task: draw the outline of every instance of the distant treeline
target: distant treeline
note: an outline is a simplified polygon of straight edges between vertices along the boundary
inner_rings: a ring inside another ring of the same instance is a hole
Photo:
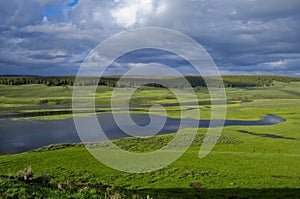
[[[207,83],[214,86],[218,87],[222,86],[222,82],[215,77],[208,77],[204,78],[199,76],[186,76],[185,78],[175,77],[138,77],[122,78],[121,81],[119,76],[109,76],[105,77],[101,77],[99,80],[97,77],[79,77],[76,82],[76,86],[80,86],[101,85],[111,87],[134,87],[138,86],[145,85],[153,87],[162,87],[181,88],[186,87],[188,82],[192,87],[196,87],[200,86],[205,87]],[[287,83],[300,81],[300,78],[280,76],[261,76],[244,75],[240,76],[222,76],[224,87],[254,87],[269,86],[273,85],[274,81],[283,82]],[[43,84],[49,86],[73,86],[75,83],[75,76],[56,76],[52,77],[36,76],[0,76],[0,84],[5,85],[14,85],[37,84]]]
[[[286,83],[295,82],[299,82],[300,80],[300,78],[283,76],[272,76],[246,75],[241,75],[239,76],[224,76],[222,77],[224,84],[225,87],[249,87],[266,86],[270,86],[274,84],[274,81],[282,82]]]

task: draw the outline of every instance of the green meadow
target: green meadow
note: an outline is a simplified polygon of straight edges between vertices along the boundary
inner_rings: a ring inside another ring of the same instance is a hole
[[[203,158],[199,158],[198,154],[204,137],[207,132],[205,128],[198,129],[198,133],[191,147],[176,161],[164,169],[147,173],[137,174],[121,172],[107,167],[98,161],[80,144],[50,145],[37,150],[13,155],[0,155],[0,198],[169,198],[300,198],[300,82],[275,82],[270,86],[235,88],[226,88],[227,104],[227,114],[226,119],[235,120],[257,120],[268,114],[272,114],[285,118],[286,122],[268,126],[236,126],[224,127],[220,139],[210,154]],[[29,116],[21,119],[35,119],[54,120],[72,117],[71,109],[72,99],[72,86],[50,86],[49,85],[0,85],[0,109],[1,115],[10,112],[21,113],[67,111],[61,114]],[[168,89],[143,87],[136,90],[129,102],[133,106],[132,113],[148,113],[151,104],[165,104],[165,112],[160,109],[153,109],[152,113],[165,115],[175,118],[180,118],[183,110],[188,117],[198,119],[209,119],[211,115],[210,95],[207,89],[202,87],[193,88],[198,98],[198,107],[185,104],[179,107],[177,97]],[[159,149],[172,140],[174,134],[167,134],[144,139],[140,138],[129,138],[113,141],[118,146],[131,152],[144,153]],[[96,110],[101,114],[112,111],[105,106],[110,104],[113,88],[104,86],[99,86],[95,95]],[[264,135],[276,135],[284,138],[273,138]],[[200,115],[194,110],[199,107]],[[192,129],[182,129],[184,133]],[[185,102],[189,102],[189,98],[185,98]],[[83,112],[81,116],[88,114]]]

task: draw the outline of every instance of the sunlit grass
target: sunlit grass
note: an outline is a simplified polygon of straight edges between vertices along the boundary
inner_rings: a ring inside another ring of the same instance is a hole
[[[300,189],[300,135],[299,131],[300,119],[300,112],[299,83],[275,83],[274,87],[266,87],[246,89],[236,88],[227,88],[227,100],[234,99],[234,103],[227,104],[227,119],[240,120],[256,120],[267,114],[273,114],[284,118],[288,121],[279,124],[267,126],[238,126],[224,127],[222,133],[222,140],[227,140],[217,144],[209,155],[202,159],[197,157],[202,143],[194,143],[181,158],[166,168],[158,171],[142,174],[129,174],[114,170],[105,166],[92,157],[84,147],[80,145],[69,146],[54,150],[50,147],[37,152],[30,152],[14,155],[0,155],[0,174],[7,176],[16,176],[17,172],[31,164],[35,175],[46,175],[51,177],[55,183],[72,183],[79,182],[87,184],[93,184],[99,182],[134,190],[150,195],[163,194],[163,190],[174,188],[183,194],[170,192],[169,196],[184,196],[196,197],[200,192],[196,189],[191,189],[190,183],[200,183],[205,187],[200,190],[202,194],[211,189],[224,190],[237,189],[235,190],[251,189],[274,188],[270,195],[282,198],[286,195],[280,195],[280,188],[284,189],[291,188],[290,194],[294,197],[298,193],[296,189]],[[13,109],[26,112],[38,110],[26,109],[27,104],[37,105],[49,95],[48,99],[71,99],[71,88],[51,87],[36,85],[16,87],[1,86],[0,95],[1,110],[6,112],[8,106],[14,106],[23,105],[24,109],[19,108]],[[136,138],[132,139],[125,139],[113,141],[119,146],[127,150],[140,153],[158,149],[165,145],[171,140],[173,134],[146,139],[142,141]],[[170,117],[181,118],[181,110],[186,112],[189,117],[199,119],[209,119],[211,108],[209,104],[199,105],[200,111],[200,117],[194,109],[199,106],[165,106],[166,113],[158,108],[151,110],[156,114],[166,114]],[[137,91],[133,97],[143,104],[170,103],[176,103],[176,99],[170,97],[170,91],[166,89],[153,89],[145,88]],[[109,104],[112,88],[99,87],[96,94],[96,104]],[[0,184],[19,191],[23,189],[18,181],[8,182],[0,177]],[[200,100],[206,101],[209,96],[205,89],[200,88],[195,90]],[[261,134],[271,134],[294,138],[294,140],[269,138],[258,136]],[[73,116],[69,115],[59,115],[39,117],[34,119],[63,119]],[[135,113],[148,113],[150,108],[137,106],[130,112]],[[207,129],[202,128],[197,131],[202,137],[207,133]],[[46,190],[59,196],[60,191],[56,188]],[[240,130],[252,132],[258,135],[243,134]],[[237,196],[243,196],[247,197],[249,193],[241,193]],[[110,108],[100,108],[98,110],[110,111]],[[70,110],[70,108],[52,110]],[[216,190],[208,196],[216,194]],[[70,195],[75,193],[64,191]],[[87,116],[83,113],[77,116]],[[38,192],[41,188],[33,189]],[[190,129],[183,129],[184,133]],[[95,195],[86,193],[88,196]],[[26,93],[32,90],[31,94]]]

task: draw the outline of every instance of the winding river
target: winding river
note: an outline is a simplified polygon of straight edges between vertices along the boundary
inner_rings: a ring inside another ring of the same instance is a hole
[[[77,143],[81,141],[77,134],[73,118],[58,120],[22,120],[0,119],[0,154],[12,154],[19,153],[39,148],[40,147],[52,144],[65,143]],[[128,137],[130,136],[121,130],[113,119],[113,115],[109,113],[96,115],[103,130],[109,139],[118,139]],[[274,115],[267,115],[256,121],[234,120],[226,120],[224,126],[248,126],[271,125],[286,121],[285,119]],[[162,120],[166,119],[166,122],[163,128],[156,134],[166,134],[178,131],[179,129],[180,119],[170,118],[158,115],[152,115],[155,119]],[[139,126],[145,126],[149,124],[151,118],[146,114],[132,114],[131,117]],[[184,123],[185,125],[180,128],[186,128],[193,127],[188,124],[195,124],[195,119],[184,119]],[[208,120],[200,120],[198,127],[203,128],[209,127],[210,121]],[[95,142],[104,141],[99,138],[92,137],[90,141]],[[147,133],[141,134],[141,136],[149,136]],[[217,121],[216,124],[223,123]],[[88,120],[90,117],[84,117]]]

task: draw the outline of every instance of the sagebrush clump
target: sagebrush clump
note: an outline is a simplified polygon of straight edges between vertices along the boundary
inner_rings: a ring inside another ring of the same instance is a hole
[[[33,180],[33,176],[34,174],[32,168],[31,164],[30,166],[29,164],[27,167],[22,170],[18,171],[17,175],[18,179],[19,179],[26,182],[31,181]]]

